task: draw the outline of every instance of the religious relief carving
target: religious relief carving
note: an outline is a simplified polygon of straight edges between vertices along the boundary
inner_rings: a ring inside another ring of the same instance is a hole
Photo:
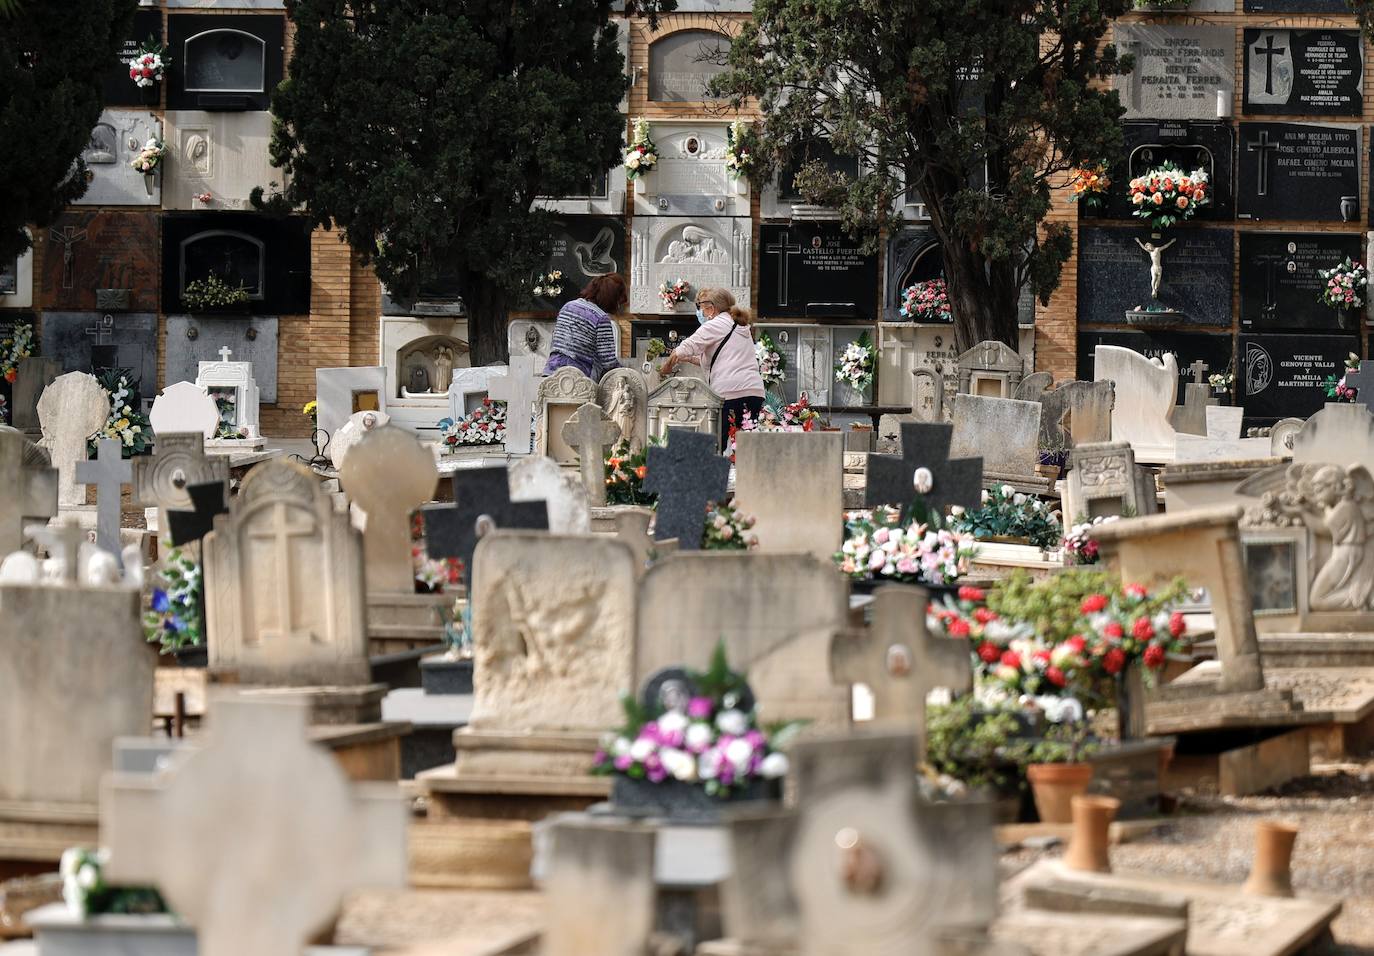
[[[1077,462],[1077,469],[1080,473],[1078,481],[1087,489],[1098,491],[1110,490],[1119,493],[1126,487],[1127,464],[1123,457],[1112,456],[1085,458]]]
[[[454,357],[452,349],[440,346],[433,351],[432,356],[435,367],[435,376],[432,390],[437,393],[447,393],[452,380]]]
[[[730,261],[727,252],[719,247],[714,236],[709,232],[699,227],[688,225],[683,228],[681,238],[670,242],[666,253],[660,262],[676,264],[687,263],[722,264]]]
[[[1374,610],[1374,546],[1369,533],[1374,524],[1374,478],[1363,465],[1342,466],[1317,463],[1289,465],[1281,486],[1263,492],[1260,503],[1246,511],[1242,524],[1246,527],[1306,527],[1312,535],[1329,540],[1329,553],[1309,585],[1308,604],[1313,611]]]
[[[599,388],[599,402],[606,410],[607,417],[619,426],[624,439],[629,441],[632,451],[642,450],[645,445],[648,391],[644,376],[636,369],[620,369],[611,371],[603,378]]]
[[[92,133],[90,142],[82,155],[87,165],[100,164],[114,164],[118,158],[118,136],[114,127],[110,124],[102,122],[97,124]]]
[[[182,129],[181,158],[183,175],[203,178],[211,176],[209,129],[205,128]]]

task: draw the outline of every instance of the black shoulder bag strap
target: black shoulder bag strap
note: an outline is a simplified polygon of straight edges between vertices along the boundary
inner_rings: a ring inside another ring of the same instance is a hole
[[[715,362],[719,357],[721,353],[735,331],[744,327],[737,324],[733,324],[732,328],[722,339],[719,345],[712,356],[708,368],[708,373],[713,370]]]

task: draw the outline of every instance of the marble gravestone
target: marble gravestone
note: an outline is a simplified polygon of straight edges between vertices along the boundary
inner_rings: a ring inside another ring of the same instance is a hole
[[[488,394],[491,399],[505,402],[507,407],[505,450],[509,454],[525,455],[531,453],[531,435],[534,428],[535,414],[541,381],[536,377],[543,364],[536,367],[536,360],[530,356],[512,354],[506,376],[492,376],[488,382]]]
[[[633,679],[624,686],[640,686],[656,671],[672,665],[704,670],[717,643],[723,640],[731,667],[746,673],[767,721],[804,720],[835,726],[849,722],[850,696],[832,682],[829,665],[831,638],[846,627],[849,586],[834,570],[832,562],[801,554],[771,554],[737,551],[678,553],[662,558],[645,572],[639,588]],[[681,607],[685,595],[690,595],[692,614],[674,613],[671,609]],[[665,626],[664,613],[672,616],[672,626]]]
[[[381,366],[364,367],[322,368],[316,370],[317,426],[331,437],[355,413],[363,411],[386,411],[386,369]]]
[[[44,313],[40,338],[42,354],[59,362],[63,370],[86,372],[117,368],[127,369],[143,395],[151,395],[158,380],[158,319],[155,313],[113,313],[48,311]]]
[[[300,956],[306,943],[336,918],[346,893],[365,887],[401,888],[406,878],[406,808],[392,786],[350,783],[335,756],[307,741],[308,708],[299,701],[266,701],[223,695],[210,701],[208,739],[157,775],[116,773],[102,787],[101,834],[110,852],[108,878],[123,885],[156,885],[176,913],[196,928],[196,948],[204,956],[227,956],[248,952],[265,956]],[[225,817],[243,814],[243,826],[225,827]],[[204,848],[206,856],[183,852],[188,844]]]
[[[651,439],[665,440],[670,430],[691,430],[709,434],[719,439],[722,399],[702,378],[674,374],[667,379],[648,396],[648,434]]]
[[[1233,235],[1229,230],[1173,228],[1165,239],[1155,240],[1147,228],[1087,227],[1080,229],[1077,281],[1080,325],[1119,325],[1124,322],[1139,325],[1230,326],[1232,313]],[[1153,286],[1156,273],[1159,280],[1157,295]],[[1157,273],[1153,263],[1159,260]]]
[[[270,184],[283,182],[283,172],[271,165],[269,148],[272,118],[270,112],[214,112],[170,109],[165,112],[170,163],[164,186],[164,208],[178,210],[251,209],[250,192],[255,186],[271,192]],[[206,193],[212,197],[208,203],[195,198]]]
[[[1218,97],[1223,95],[1229,107],[1235,84],[1234,32],[1230,27],[1146,22],[1120,22],[1114,25],[1114,40],[1119,51],[1134,55],[1137,67],[1130,74],[1113,80],[1129,118],[1143,117],[1169,119],[1212,119],[1216,117]]]
[[[256,382],[252,363],[241,360],[231,361],[233,351],[225,345],[219,352],[221,361],[200,361],[195,384],[205,389],[218,408],[221,401],[233,402],[227,422],[224,411],[220,413],[220,424],[229,426],[243,436],[242,445],[247,446],[255,441],[260,448],[262,437],[259,426],[260,391]]]
[[[708,287],[726,288],[741,303],[751,302],[752,256],[751,250],[752,222],[747,218],[688,218],[676,216],[638,216],[633,219],[630,278],[630,310],[639,314],[693,314],[694,291]],[[661,284],[674,282],[684,278],[692,287],[686,298],[673,306],[666,305],[657,294]]]
[[[542,456],[528,456],[514,460],[508,467],[510,499],[513,503],[530,503],[543,502],[547,510],[548,530],[555,535],[589,534],[591,530],[590,504],[587,490],[578,476],[559,466],[553,459]]]
[[[199,433],[207,440],[214,436],[221,417],[214,402],[204,388],[191,382],[182,381],[167,386],[154,401],[149,416],[154,433]]]
[[[1239,338],[1239,380],[1241,400],[1248,418],[1264,420],[1308,416],[1321,409],[1327,401],[1324,382],[1331,375],[1340,375],[1347,355],[1359,346],[1357,337],[1315,334],[1295,335],[1242,333]]]
[[[1137,464],[1136,454],[1128,442],[1114,441],[1105,443],[1079,445],[1070,451],[1068,458],[1069,473],[1063,496],[1063,511],[1066,525],[1102,517],[1147,515],[1157,512],[1157,491],[1153,472]]]
[[[12,388],[11,423],[16,429],[31,435],[40,434],[36,410],[37,403],[44,389],[62,373],[61,364],[45,356],[31,356],[19,362],[15,381]]]
[[[331,435],[327,450],[329,459],[336,470],[341,470],[350,452],[366,434],[375,429],[390,424],[390,417],[387,413],[378,411],[356,412],[336,431]]]
[[[643,485],[645,491],[658,496],[654,538],[660,540],[677,539],[682,550],[696,550],[701,547],[707,510],[711,502],[721,503],[725,500],[730,463],[719,454],[717,439],[711,435],[695,431],[674,429],[670,434],[666,445],[649,447],[646,457],[647,472]]]
[[[449,404],[449,415],[455,422],[460,421],[480,407],[484,399],[490,398],[489,391],[491,378],[508,375],[508,369],[504,364],[454,369],[448,390]]]
[[[1363,110],[1363,46],[1358,30],[1250,28],[1244,31],[1245,74],[1243,111],[1248,114],[1360,116]]]
[[[700,217],[704,223],[711,217],[748,217],[750,209],[748,178],[735,179],[730,176],[725,164],[729,123],[719,121],[689,121],[685,123],[655,121],[650,130],[658,149],[658,162],[649,174],[636,180],[634,210],[637,223],[641,217]],[[632,311],[652,311],[633,307]]]
[[[960,394],[953,396],[953,432],[949,452],[950,458],[972,458],[982,455],[983,481],[1017,481],[1036,480],[1042,412],[1042,406],[1038,402]]]
[[[132,466],[122,455],[123,446],[119,440],[103,438],[97,442],[97,459],[76,462],[75,478],[79,484],[95,486],[97,493],[97,546],[113,555],[122,567],[120,530],[121,524],[121,497],[123,487],[132,483]]]
[[[45,524],[58,513],[58,472],[52,468],[48,452],[31,442],[14,428],[0,425],[0,486],[8,490],[0,504],[0,559],[22,548],[24,541],[24,529],[31,523]]]
[[[1342,404],[1327,404],[1306,420],[1291,440],[1291,453],[1294,463],[1312,464],[1319,463],[1339,464],[1343,466],[1362,465],[1374,471],[1374,414],[1362,404]]]
[[[1129,349],[1099,344],[1095,351],[1094,381],[1114,381],[1115,401],[1112,411],[1112,441],[1127,441],[1135,451],[1136,457],[1147,463],[1164,462],[1171,459],[1174,451],[1174,432],[1171,423],[1178,378],[1177,362],[1173,354],[1166,354],[1163,359],[1149,359]]]
[[[728,51],[728,37],[713,30],[684,30],[674,32],[654,41],[649,48],[648,95],[650,102],[701,102],[717,98],[710,95],[709,86],[714,78],[724,72],[723,57]]]
[[[564,426],[571,419],[578,407],[597,400],[597,384],[576,368],[566,366],[539,382],[537,394],[538,420],[534,453],[554,458],[559,464],[572,465],[578,460],[577,451],[564,439]],[[508,437],[511,426],[508,416]]]
[[[843,526],[837,518],[843,511],[843,476],[844,436],[838,432],[812,432],[750,431],[737,433],[735,499],[736,506],[757,520],[754,529],[759,541],[759,551],[766,553],[805,553],[823,561],[830,560],[843,544]]]
[[[230,513],[215,519],[215,530],[203,540],[203,558],[209,663],[215,671],[236,673],[241,683],[302,686],[366,684],[368,677],[363,546],[346,513],[336,511],[311,470],[282,457],[255,467],[243,481]]]
[[[60,214],[47,231],[43,260],[43,307],[48,311],[107,310],[147,313],[158,309],[159,245],[159,216],[153,212],[74,209]],[[44,353],[54,354],[45,344]],[[110,304],[102,305],[102,297]]]
[[[59,506],[64,508],[85,505],[84,489],[77,489],[76,465],[87,460],[87,439],[104,426],[110,411],[108,395],[92,375],[81,372],[70,372],[59,377],[45,389],[38,402],[37,411],[43,434],[42,444],[48,451],[59,476]]]
[[[1361,261],[1362,237],[1354,234],[1322,233],[1264,233],[1242,232],[1240,236],[1240,262],[1239,283],[1242,328],[1271,331],[1342,331],[1357,327],[1353,310],[1345,313],[1322,305],[1320,299],[1326,284],[1317,272],[1336,266],[1347,257],[1356,262]]]
[[[540,945],[541,956],[586,956],[591,946],[599,956],[637,956],[651,951],[649,947],[658,915],[660,903],[655,880],[656,847],[659,835],[651,823],[603,815],[567,814],[553,818],[547,832],[550,862],[542,887],[546,902],[546,924]]]
[[[350,498],[365,514],[364,536],[364,569],[369,593],[414,594],[415,572],[412,555],[411,520],[414,510],[432,499],[438,480],[438,471],[433,454],[410,433],[398,427],[384,425],[363,434],[340,467],[340,483]]]
[[[1015,395],[1017,399],[1040,402],[1041,406],[1040,448],[1044,450],[1058,450],[1070,448],[1081,443],[1110,441],[1111,413],[1115,400],[1115,387],[1111,381],[1095,382],[1065,381],[1050,389],[1049,373],[1036,373],[1023,380]]]
[[[594,402],[588,402],[578,407],[562,427],[562,438],[565,444],[575,449],[582,480],[593,506],[604,506],[606,502],[606,458],[621,439],[621,427],[606,416],[602,408]]]
[[[610,370],[602,379],[598,386],[598,404],[605,408],[607,416],[621,428],[622,440],[628,441],[632,452],[641,450],[646,446],[648,431],[648,397],[649,391],[645,376],[640,370],[632,368]]]
[[[1194,210],[1193,222],[1225,222],[1234,219],[1235,147],[1237,130],[1229,121],[1186,119],[1130,120],[1122,123],[1123,142],[1121,154],[1109,165],[1108,174],[1114,183],[1124,185],[1167,162],[1189,173],[1200,168],[1206,172],[1211,182],[1211,195],[1207,204]],[[1135,208],[1131,202],[1128,189],[1116,188],[1101,196],[1098,206],[1082,210],[1082,218],[1121,221],[1135,220]],[[1229,47],[1232,42],[1228,33],[1228,64],[1230,60]],[[1189,30],[1193,27],[1183,26],[1176,29]],[[1228,90],[1226,104],[1231,102]]]
[[[268,405],[277,404],[279,318],[271,316],[244,316],[229,318],[193,315],[170,315],[165,318],[166,332],[164,382],[195,380],[201,362],[219,354],[220,348],[231,348],[235,360],[251,363],[255,382],[259,389],[261,402]]]
[[[1233,337],[1230,333],[1211,333],[1150,329],[1119,331],[1084,329],[1079,332],[1077,340],[1076,378],[1085,381],[1094,381],[1097,348],[1104,345],[1130,349],[1149,359],[1164,361],[1167,355],[1173,354],[1178,371],[1175,404],[1185,401],[1185,383],[1191,380],[1190,368],[1193,362],[1200,360],[1210,368],[1219,369],[1235,366],[1239,378],[1239,364],[1236,360]]]
[[[152,174],[146,175],[133,169],[130,164],[141,152],[149,139],[162,139],[162,124],[153,113],[144,111],[105,109],[92,132],[90,142],[81,154],[86,166],[87,189],[72,205],[107,206],[157,206],[161,204],[162,179],[164,160]]]
[[[1322,124],[1244,122],[1240,123],[1237,219],[1355,222],[1359,217],[1361,154],[1360,127]]]

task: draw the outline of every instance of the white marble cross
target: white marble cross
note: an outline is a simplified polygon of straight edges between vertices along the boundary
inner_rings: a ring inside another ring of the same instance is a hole
[[[57,515],[57,472],[48,465],[48,455],[13,428],[0,426],[0,488],[6,489],[0,497],[0,559],[22,547],[26,523],[45,520]]]
[[[345,894],[361,887],[402,887],[406,873],[406,811],[394,786],[351,784],[333,755],[306,742],[307,707],[298,701],[225,696],[211,699],[208,741],[159,775],[113,774],[105,779],[101,799],[101,837],[111,853],[108,879],[123,885],[157,885],[170,907],[197,930],[199,956],[299,956],[308,940],[335,917]]]
[[[384,425],[363,433],[340,466],[340,479],[343,489],[366,515],[364,534],[365,572],[369,592],[414,593],[414,582],[411,536],[411,513],[432,499],[438,480],[438,471],[433,454],[410,433],[396,426]]]
[[[44,389],[37,406],[43,441],[59,474],[59,505],[65,507],[85,505],[84,488],[79,488],[76,479],[76,463],[87,459],[87,439],[105,425],[110,413],[109,396],[93,375],[80,372],[72,372],[58,377]]]
[[[580,406],[564,424],[562,430],[562,440],[578,452],[581,477],[593,507],[606,505],[605,472],[605,461],[608,449],[612,448],[621,437],[622,431],[619,425],[605,416],[603,409],[598,404],[589,402]]]
[[[503,376],[492,376],[489,382],[488,398],[505,402],[507,406],[505,450],[512,454],[529,454],[531,450],[531,430],[533,422],[533,408],[538,395],[539,380],[536,369],[536,359],[531,356],[512,356],[507,373]]]
[[[928,594],[923,588],[897,584],[880,587],[874,593],[873,620],[866,633],[837,635],[831,646],[831,672],[838,683],[864,683],[874,696],[874,722],[899,724],[917,734],[918,759],[924,758],[926,698],[931,690],[944,687],[959,693],[973,689],[970,647],[967,641],[929,635],[925,625]]]
[[[228,363],[232,355],[232,350],[226,345],[218,351],[222,362]]]
[[[79,461],[76,466],[76,480],[83,485],[95,485],[97,490],[97,545],[120,560],[121,545],[120,536],[122,488],[132,482],[132,465],[122,457],[122,444],[118,439],[102,438],[97,445],[97,461]]]

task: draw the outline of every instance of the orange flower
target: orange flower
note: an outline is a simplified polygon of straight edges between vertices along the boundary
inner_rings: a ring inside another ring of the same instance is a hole
[[[5,371],[4,376],[5,380],[9,383],[14,383],[17,377],[17,368],[10,368]]]
[[[613,469],[618,469],[621,463],[621,459],[614,457],[612,457],[608,459],[609,466]]]
[[[1176,204],[1179,209],[1186,209],[1189,203],[1189,199],[1183,195],[1179,195],[1176,199]]]
[[[641,465],[635,469],[636,476],[641,480],[645,479],[647,472],[647,466]]]

